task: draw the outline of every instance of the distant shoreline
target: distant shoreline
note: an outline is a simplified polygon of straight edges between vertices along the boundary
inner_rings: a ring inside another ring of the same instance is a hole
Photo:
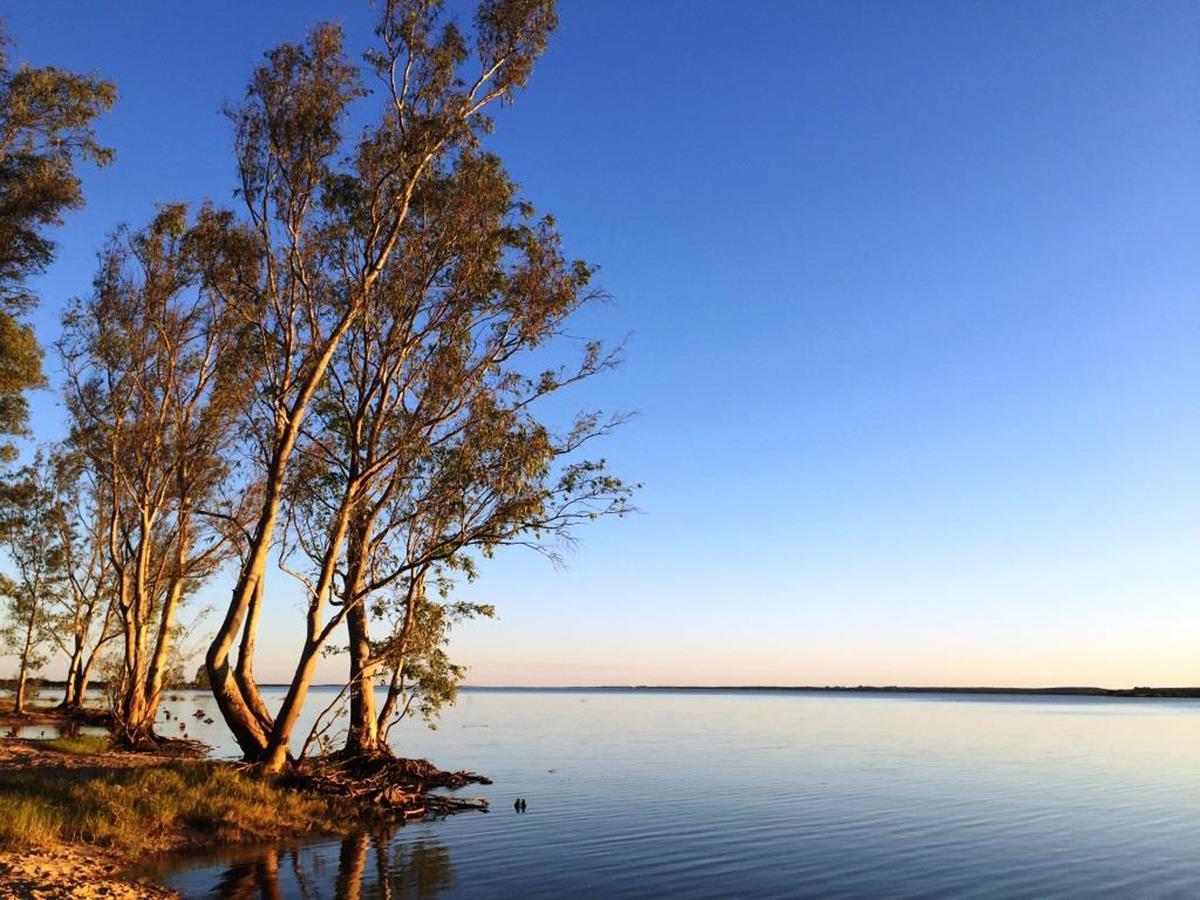
[[[920,694],[1102,697],[1200,699],[1200,687],[1162,687],[1142,686],[1114,689],[1089,686],[1007,687],[970,686],[964,687],[930,686],[798,686],[776,685],[605,685],[539,686],[535,685],[463,685],[460,690],[466,692],[598,692],[625,693],[729,693],[733,692],[843,694]],[[37,687],[47,690],[62,689],[64,683],[51,679],[41,679]],[[322,683],[313,685],[314,689],[342,689],[341,683]],[[261,683],[261,689],[286,688],[287,684]],[[168,693],[173,690],[207,690],[189,686],[168,689]],[[0,691],[7,686],[4,680],[0,680]]]
[[[1086,686],[1080,687],[972,687],[868,686],[780,686],[746,685],[703,686],[683,685],[611,685],[589,686],[464,686],[461,691],[513,691],[574,692],[593,691],[616,692],[693,692],[698,693],[715,692],[897,694],[1019,695],[1148,698],[1200,698],[1200,687],[1140,687],[1113,689]]]

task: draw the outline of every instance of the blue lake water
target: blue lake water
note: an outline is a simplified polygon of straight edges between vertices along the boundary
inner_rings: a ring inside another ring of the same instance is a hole
[[[1200,781],[1195,775],[1200,739],[1200,700],[932,695],[843,695],[717,692],[466,691],[435,732],[407,722],[392,732],[398,752],[488,774],[496,783],[463,791],[491,798],[493,810],[404,826],[391,832],[167,862],[155,875],[187,897],[906,897],[1200,897]],[[219,719],[208,727],[193,714],[214,705],[200,694],[168,701],[165,722],[232,754]],[[512,810],[515,797],[528,798],[527,813]],[[325,704],[317,694],[309,714]]]

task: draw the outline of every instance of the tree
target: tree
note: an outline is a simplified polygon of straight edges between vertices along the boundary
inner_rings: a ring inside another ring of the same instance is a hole
[[[246,212],[245,227],[230,229],[229,252],[240,274],[228,283],[226,301],[242,311],[253,334],[257,368],[247,419],[260,499],[228,607],[206,658],[217,704],[246,757],[275,772],[285,765],[291,731],[329,630],[325,619],[337,554],[316,573],[306,613],[307,638],[282,712],[268,715],[249,668],[261,607],[265,569],[276,538],[294,456],[303,442],[303,427],[334,356],[389,276],[418,192],[459,154],[472,150],[491,123],[484,113],[491,104],[509,100],[526,81],[556,22],[553,0],[483,0],[476,13],[473,42],[443,19],[441,4],[424,0],[389,0],[383,4],[376,32],[380,45],[366,55],[366,67],[381,86],[370,122],[353,144],[343,140],[341,130],[351,103],[364,97],[361,71],[346,60],[339,30],[331,25],[315,28],[304,45],[284,45],[271,52],[252,78],[245,104],[230,113],[236,126],[240,189]],[[345,537],[349,512],[336,514],[330,544],[339,548]],[[231,666],[231,653],[241,635],[238,666]]]
[[[53,488],[56,499],[54,523],[63,553],[63,569],[66,583],[59,602],[51,612],[51,632],[54,642],[69,659],[62,707],[76,710],[82,706],[95,663],[104,647],[119,636],[111,575],[111,563],[102,526],[107,517],[100,508],[100,498],[81,453],[68,444],[52,454]]]
[[[525,374],[521,372],[579,307],[597,299],[588,265],[564,258],[552,220],[536,217],[494,157],[464,151],[417,191],[393,261],[332,359],[302,435],[285,502],[287,518],[281,559],[305,586],[313,610],[328,602],[330,614],[310,631],[301,662],[313,659],[342,620],[347,623],[351,664],[351,750],[378,748],[372,673],[383,665],[372,657],[366,610],[370,599],[398,597],[409,613],[388,644],[390,659],[399,660],[417,622],[430,623],[440,608],[427,605],[423,585],[449,568],[469,572],[467,553],[545,536],[565,537],[571,525],[596,515],[624,511],[628,490],[596,463],[555,471],[556,462],[620,421],[590,413],[580,418],[568,435],[558,438],[534,415],[538,402],[563,388],[612,368],[617,356],[589,343],[576,366]],[[290,691],[279,717],[293,712]],[[413,590],[389,590],[404,579]]]
[[[42,384],[41,352],[31,327],[19,319],[36,301],[26,282],[29,276],[43,271],[53,259],[54,246],[45,232],[61,222],[63,212],[83,206],[81,184],[75,170],[81,160],[105,165],[112,161],[112,151],[98,143],[91,126],[98,115],[112,106],[116,96],[114,84],[52,67],[12,66],[9,55],[12,45],[0,24],[0,434],[22,433],[28,413],[23,391]],[[11,460],[15,452],[11,444],[3,444],[0,451]]]
[[[7,623],[0,634],[6,647],[17,656],[19,668],[13,709],[18,715],[24,711],[25,691],[29,675],[46,662],[45,648],[51,639],[48,623],[51,607],[60,600],[65,589],[64,553],[55,519],[61,514],[53,488],[53,471],[45,455],[40,450],[30,465],[23,467],[0,485],[0,540],[15,570],[15,577],[0,579],[0,600],[6,605]]]
[[[120,229],[104,250],[92,297],[72,304],[64,317],[64,336],[59,346],[69,375],[68,407],[72,418],[72,442],[80,449],[96,485],[96,510],[101,515],[117,619],[124,639],[124,664],[114,713],[119,738],[132,745],[156,741],[152,725],[176,647],[179,609],[187,596],[227,558],[240,525],[236,504],[226,503],[222,493],[231,467],[223,450],[233,429],[241,392],[237,324],[206,281],[217,272],[210,259],[212,229],[219,216],[206,208],[190,226],[183,205],[166,205],[145,230]]]

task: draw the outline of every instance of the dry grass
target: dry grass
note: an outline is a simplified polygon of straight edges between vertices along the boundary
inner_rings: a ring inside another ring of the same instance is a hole
[[[23,796],[0,795],[0,848],[17,849],[27,846],[42,846],[54,843],[58,835],[59,813],[37,799]]]
[[[185,845],[222,844],[287,837],[307,832],[335,832],[354,819],[337,802],[279,786],[225,764],[189,761],[120,770],[85,769],[61,772],[12,770],[0,773],[0,847],[22,848],[64,841],[100,845],[127,856],[162,851]]]
[[[86,755],[104,752],[109,748],[110,740],[108,735],[87,734],[87,735],[66,736],[48,740],[42,742],[46,749],[73,755]]]

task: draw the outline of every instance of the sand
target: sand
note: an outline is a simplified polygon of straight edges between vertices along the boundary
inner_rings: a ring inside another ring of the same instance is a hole
[[[115,898],[119,900],[139,900],[143,898],[174,898],[180,896],[175,892],[151,883],[133,880],[120,874],[121,866],[110,859],[106,859],[101,851],[74,846],[60,846],[53,849],[0,854],[0,898],[43,898],[47,900],[62,898]]]
[[[122,861],[101,849],[82,845],[60,845],[53,847],[0,854],[0,898],[159,898],[178,897],[176,893],[155,885],[134,880],[122,874]],[[83,775],[98,770],[151,765],[163,762],[163,758],[148,754],[105,753],[82,756],[45,752],[29,741],[0,740],[0,768],[45,769],[59,777],[68,769]]]

